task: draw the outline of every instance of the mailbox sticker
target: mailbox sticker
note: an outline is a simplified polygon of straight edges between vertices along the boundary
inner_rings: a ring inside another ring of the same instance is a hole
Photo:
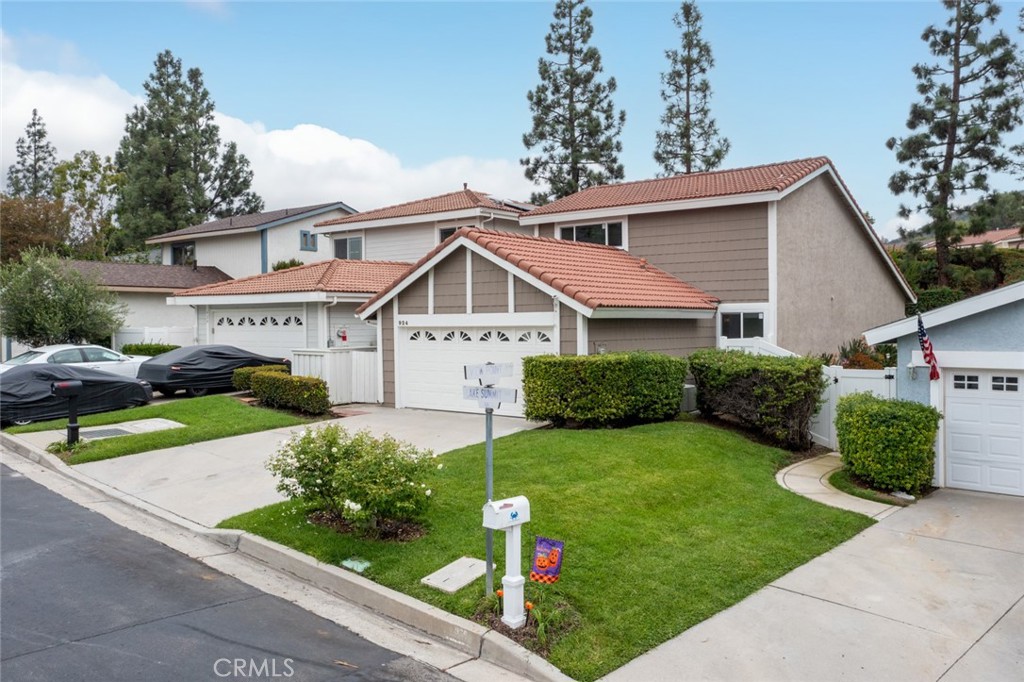
[[[530,576],[531,581],[550,584],[559,580],[564,552],[564,542],[537,536],[536,539]]]

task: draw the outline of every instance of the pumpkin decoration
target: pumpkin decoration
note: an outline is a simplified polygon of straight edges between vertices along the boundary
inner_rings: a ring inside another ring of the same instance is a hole
[[[549,562],[548,556],[542,554],[538,554],[535,559],[535,563],[537,568],[541,570],[548,568]]]

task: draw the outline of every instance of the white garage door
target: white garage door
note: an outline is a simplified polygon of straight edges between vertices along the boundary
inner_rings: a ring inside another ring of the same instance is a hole
[[[249,309],[214,308],[210,312],[212,334],[211,339],[212,343],[236,346],[260,354],[276,357],[291,358],[292,349],[306,347],[305,322],[301,307],[291,307],[256,311]]]
[[[946,406],[944,424],[946,435],[947,486],[959,488],[1024,496],[1024,371],[952,370],[946,372]]]
[[[553,333],[550,327],[512,328],[414,328],[404,327],[399,329],[398,368],[396,379],[399,406],[465,412],[482,412],[474,402],[463,399],[463,386],[472,383],[465,380],[463,367],[467,365],[492,363],[514,363],[514,377],[501,378],[496,385],[518,389],[519,397],[517,404],[503,403],[495,414],[510,416],[522,416],[522,357],[555,353]]]

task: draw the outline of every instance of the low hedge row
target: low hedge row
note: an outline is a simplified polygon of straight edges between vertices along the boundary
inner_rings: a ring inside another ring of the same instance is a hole
[[[810,422],[820,406],[825,383],[822,371],[823,364],[820,358],[753,355],[737,350],[701,349],[688,356],[697,391],[697,407],[706,418],[716,413],[732,415],[747,425],[755,428],[777,443],[791,449],[802,450],[811,447]]]
[[[180,347],[179,345],[148,343],[137,343],[135,344],[124,344],[121,349],[121,352],[128,355],[133,355],[154,356],[174,350]]]
[[[250,381],[252,393],[260,400],[261,404],[271,407],[293,409],[303,413],[317,415],[326,413],[331,407],[326,381],[318,378],[303,376],[294,376],[278,371],[263,371],[252,373]]]
[[[562,356],[546,355],[523,358],[523,374],[524,412],[527,419],[550,422],[557,427],[571,425],[589,428],[615,426],[670,420],[680,413],[687,367],[686,359],[648,352],[629,352],[586,356]]]
[[[898,490],[917,494],[932,481],[934,469],[934,444],[941,416],[936,408],[911,401],[883,399],[868,393],[856,393],[839,398],[835,422],[842,461],[851,472],[880,490]]]
[[[258,372],[277,372],[290,373],[290,368],[285,365],[264,365],[255,367],[245,367],[234,370],[232,374],[232,384],[235,389],[239,391],[247,391],[252,390],[251,385],[251,380],[253,375]]]

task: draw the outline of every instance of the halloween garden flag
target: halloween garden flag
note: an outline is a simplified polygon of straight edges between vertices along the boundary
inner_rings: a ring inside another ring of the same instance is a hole
[[[550,584],[559,580],[564,550],[564,543],[560,541],[537,536],[535,546],[530,574],[531,581]]]

